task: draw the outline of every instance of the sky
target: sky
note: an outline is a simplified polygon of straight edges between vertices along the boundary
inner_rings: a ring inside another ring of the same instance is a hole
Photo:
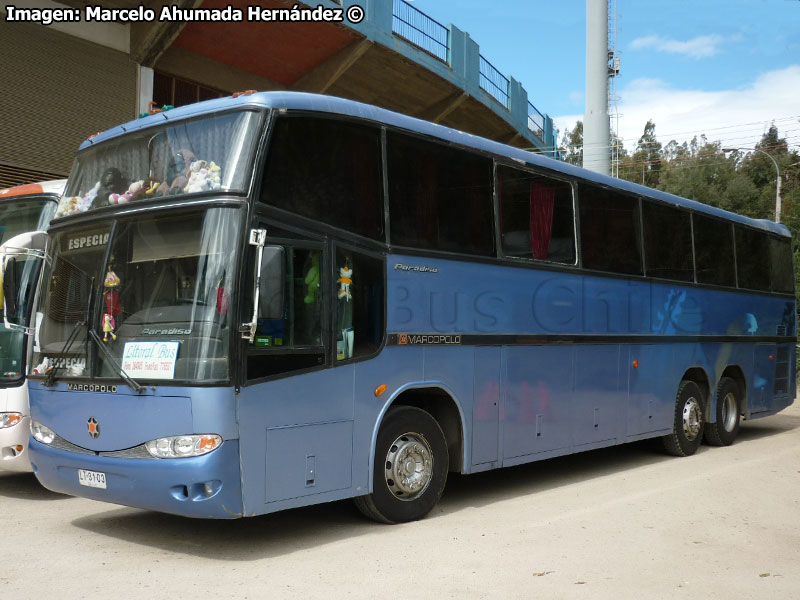
[[[615,79],[618,119],[617,132],[629,150],[635,146],[649,118],[655,123],[657,139],[664,144],[674,139],[680,143],[705,134],[709,141],[720,141],[723,147],[752,147],[773,122],[790,146],[800,149],[800,0],[616,0],[617,28],[616,50],[621,61],[620,75]],[[552,117],[561,135],[581,119],[585,110],[585,74],[586,0],[412,0],[411,4],[445,25],[452,22],[479,44],[481,53],[499,70],[521,82],[535,107]]]

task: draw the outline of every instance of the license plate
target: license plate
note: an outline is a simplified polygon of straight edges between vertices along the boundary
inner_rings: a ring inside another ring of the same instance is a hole
[[[107,489],[106,480],[106,474],[102,472],[96,472],[82,469],[78,469],[78,475],[79,483],[84,486],[103,489]]]

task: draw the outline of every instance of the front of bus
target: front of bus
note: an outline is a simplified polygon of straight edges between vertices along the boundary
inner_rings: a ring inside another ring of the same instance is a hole
[[[193,517],[230,518],[241,516],[242,507],[232,354],[237,336],[234,292],[238,283],[254,163],[267,112],[258,102],[228,98],[149,116],[83,143],[49,233],[48,251],[33,322],[35,330],[29,364],[31,416],[30,458],[36,475],[45,487],[58,492]]]
[[[27,313],[30,309],[25,300],[29,298],[42,261],[27,255],[28,248],[22,247],[22,238],[31,238],[30,233],[45,230],[56,209],[57,200],[64,188],[64,180],[19,186],[0,190],[0,262],[5,264],[7,258],[14,257],[14,276],[20,283],[18,302],[6,302],[0,292],[0,304],[7,313],[12,304],[16,305],[14,313]],[[29,430],[28,390],[25,375],[25,360],[26,336],[22,328],[10,325],[0,328],[0,469],[19,472],[31,471],[31,466],[27,450]]]

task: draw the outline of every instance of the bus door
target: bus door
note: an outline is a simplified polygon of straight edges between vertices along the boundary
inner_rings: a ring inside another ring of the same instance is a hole
[[[305,239],[301,237],[275,237],[274,233],[266,239],[266,247],[278,248],[282,257],[283,298],[280,314],[258,315],[252,342],[245,340],[245,384],[239,395],[239,413],[244,505],[246,512],[262,512],[274,503],[277,509],[289,501],[296,505],[304,504],[303,497],[315,496],[315,500],[322,501],[350,488],[352,483],[355,360],[378,351],[383,338],[384,264],[383,259],[325,240]]]

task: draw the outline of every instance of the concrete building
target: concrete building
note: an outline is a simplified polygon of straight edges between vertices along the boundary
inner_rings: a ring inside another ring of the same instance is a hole
[[[0,5],[0,180],[0,187],[67,175],[77,147],[88,135],[132,119],[149,108],[151,103],[181,105],[242,90],[299,90],[340,96],[381,106],[516,146],[552,154],[556,143],[551,119],[534,107],[521,83],[498,72],[481,53],[478,44],[454,25],[441,25],[403,0],[323,0],[301,5],[346,11],[354,6],[365,9],[361,22],[271,22],[248,19],[248,8],[287,10],[297,3],[290,0],[266,0],[256,3],[239,0],[179,0],[171,2],[147,1],[142,5],[157,14],[153,21],[123,23],[86,21],[86,9],[93,4],[80,0],[16,0],[17,9],[75,9],[81,20],[44,25],[16,20]],[[240,22],[206,22],[157,18],[163,5],[191,11],[232,7],[246,15]],[[107,9],[136,9],[141,0],[113,0],[102,4]]]

